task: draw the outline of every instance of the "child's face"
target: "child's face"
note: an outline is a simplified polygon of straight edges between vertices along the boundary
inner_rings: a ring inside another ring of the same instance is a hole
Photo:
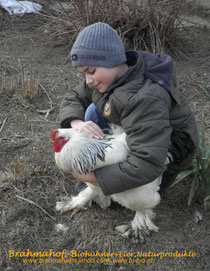
[[[101,93],[105,93],[108,87],[113,83],[118,80],[121,75],[121,70],[118,66],[111,68],[100,67],[88,66],[79,66],[81,67],[77,67],[77,68],[81,73],[85,75],[86,83],[91,86],[98,90]]]

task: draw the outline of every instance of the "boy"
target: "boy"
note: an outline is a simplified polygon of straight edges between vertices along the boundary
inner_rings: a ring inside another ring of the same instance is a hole
[[[179,171],[187,168],[193,159],[197,145],[196,126],[194,118],[186,101],[177,88],[173,68],[172,58],[164,54],[154,55],[147,52],[130,51],[126,52],[119,36],[115,30],[105,23],[95,23],[84,28],[79,34],[71,50],[71,59],[74,67],[85,76],[85,80],[66,94],[60,108],[60,124],[62,128],[75,128],[80,129],[97,139],[102,139],[109,122],[122,126],[127,135],[127,141],[130,151],[126,161],[95,170],[87,175],[80,175],[73,173],[74,177],[83,182],[90,182],[99,185],[106,196],[117,193],[151,182],[163,173],[165,166],[165,161],[167,156],[171,163],[163,175],[163,181],[168,182],[176,177]]]

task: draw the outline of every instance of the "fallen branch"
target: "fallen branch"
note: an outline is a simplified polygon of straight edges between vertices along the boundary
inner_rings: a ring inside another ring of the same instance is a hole
[[[34,202],[30,200],[25,198],[18,195],[16,195],[16,197],[26,201],[34,205],[43,211],[46,215],[50,217],[51,219],[56,220],[56,218],[52,216],[45,210],[40,206]]]

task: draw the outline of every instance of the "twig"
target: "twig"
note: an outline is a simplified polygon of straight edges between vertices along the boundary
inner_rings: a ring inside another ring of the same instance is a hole
[[[30,200],[25,198],[18,195],[16,195],[16,197],[26,201],[36,206],[42,210],[45,214],[55,221],[56,219],[56,218],[52,216],[40,206],[34,202]]]
[[[66,78],[61,79],[57,82],[55,84],[52,88],[51,90],[54,92],[55,87],[61,82],[65,80],[66,80],[67,76],[64,77]]]
[[[50,112],[51,112],[56,108],[54,107],[51,108],[46,110],[37,110],[37,112],[44,114],[45,114],[45,118],[46,120],[48,116]]]
[[[41,115],[40,118],[48,123],[57,124],[60,122],[55,122],[47,120],[46,117],[44,119]],[[40,121],[41,121],[41,120],[40,119]]]
[[[53,123],[53,121],[49,121],[46,119],[40,116],[40,119],[32,119],[29,121],[34,122],[42,122],[43,120],[49,123],[54,124],[59,124],[59,122],[58,121],[54,121]]]
[[[1,133],[6,122],[7,118],[7,115],[4,119],[0,129],[0,133]]]
[[[44,87],[43,87],[41,83],[38,83],[42,89],[43,89],[47,96],[50,102],[51,110],[53,107],[53,103],[48,93]]]

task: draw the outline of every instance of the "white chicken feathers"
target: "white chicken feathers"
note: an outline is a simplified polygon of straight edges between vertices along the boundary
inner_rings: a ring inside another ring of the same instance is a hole
[[[114,135],[106,135],[104,140],[98,140],[91,137],[87,134],[79,130],[71,128],[72,129],[58,129],[57,138],[62,137],[66,140],[70,138],[70,140],[65,144],[60,152],[55,152],[55,158],[57,166],[66,172],[70,172],[74,171],[80,174],[86,174],[98,168],[102,167],[119,162],[125,161],[128,152],[128,148],[126,142],[126,134],[122,132],[122,128],[116,127]]]
[[[143,242],[149,231],[158,231],[152,220],[155,216],[152,210],[160,201],[160,196],[158,192],[161,181],[161,176],[152,182],[142,186],[109,196],[105,196],[99,186],[96,186],[86,182],[87,188],[82,191],[76,196],[72,197],[67,200],[57,202],[56,207],[56,211],[64,211],[77,208],[82,208],[94,201],[102,208],[107,208],[111,203],[111,199],[117,202],[123,206],[132,210],[136,211],[135,217],[131,223],[116,227],[123,237],[130,237],[135,242]],[[123,130],[123,129],[118,126],[112,126],[113,135],[106,135],[105,140],[96,140],[80,130],[74,129],[60,129],[59,128],[55,138],[62,137],[68,141],[63,147],[60,152],[55,152],[55,159],[57,166],[66,172],[70,172],[74,171],[80,174],[85,174],[98,168],[103,167],[108,165],[125,161],[129,151],[126,140],[126,135]]]

